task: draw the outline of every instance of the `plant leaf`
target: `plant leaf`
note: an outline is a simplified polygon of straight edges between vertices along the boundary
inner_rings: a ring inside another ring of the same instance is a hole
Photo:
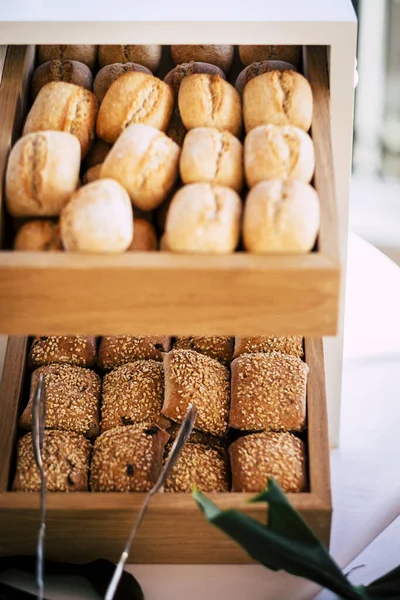
[[[315,546],[314,539],[303,541],[299,539],[287,538],[281,533],[236,510],[221,511],[214,503],[196,489],[192,495],[208,520],[241,545],[251,557],[263,565],[274,570],[284,570],[291,574],[309,579],[322,586],[349,600],[359,600],[365,596],[349,582],[325,550],[320,542]],[[275,524],[280,522],[275,519]],[[323,547],[323,553],[319,548]]]
[[[396,599],[400,599],[400,565],[394,569],[378,579],[369,584],[366,588],[367,593],[370,598],[388,599],[392,598]]]

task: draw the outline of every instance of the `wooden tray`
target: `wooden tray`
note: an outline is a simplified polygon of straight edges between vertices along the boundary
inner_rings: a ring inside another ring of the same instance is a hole
[[[116,256],[57,253],[21,253],[6,251],[0,252],[0,332],[11,334],[130,334],[219,335],[301,334],[306,335],[334,335],[337,328],[340,270],[331,147],[328,73],[325,47],[305,47],[306,73],[313,90],[315,108],[312,129],[316,158],[315,183],[321,202],[321,228],[316,251],[306,255],[296,256],[258,256],[242,252],[222,257],[163,253],[127,253]],[[4,174],[10,149],[20,135],[27,104],[30,77],[34,64],[34,46],[15,46],[8,49],[0,92],[0,177],[3,185],[0,191],[4,229]]]
[[[143,494],[135,493],[131,494],[79,492],[75,493],[47,493],[46,557],[58,560],[83,561],[101,558],[116,560],[120,553],[133,520],[143,500]],[[159,493],[153,499],[132,549],[128,562],[141,563],[179,563],[188,564],[247,563],[251,560],[236,544],[214,527],[208,524],[189,494],[167,494]],[[20,411],[24,386],[27,337],[11,337],[8,343],[0,392],[0,556],[35,553],[39,511],[39,493],[7,492],[13,474],[17,416]],[[331,505],[324,366],[322,343],[321,339],[307,339],[305,343],[305,359],[310,367],[307,404],[308,416],[308,450],[310,493],[290,494],[290,499],[323,542],[329,544],[331,516]],[[253,494],[237,493],[209,494],[220,507],[239,508],[259,520],[265,520],[267,506],[258,504],[245,504]]]

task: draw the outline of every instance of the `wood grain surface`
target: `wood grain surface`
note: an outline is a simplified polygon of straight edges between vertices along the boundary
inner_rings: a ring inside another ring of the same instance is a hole
[[[143,494],[88,493],[47,493],[46,556],[59,560],[84,561],[101,557],[116,560],[120,553],[132,522],[143,501]],[[251,562],[248,556],[234,543],[217,529],[208,524],[189,494],[158,494],[154,497],[131,551],[129,562],[137,563],[192,564],[241,564]],[[324,383],[324,369],[321,339],[305,340],[305,358],[310,367],[308,387],[308,442],[310,485],[310,493],[292,494],[288,497],[321,539],[328,545],[330,532],[331,510],[328,443]],[[39,493],[3,492],[0,496],[0,555],[34,553],[39,515]],[[10,338],[7,350],[4,378],[0,394],[0,444],[0,483],[9,480],[10,458],[16,423],[16,415],[26,353],[26,338]],[[253,494],[235,493],[209,495],[222,508],[237,508],[262,521],[266,519],[267,511],[265,505],[247,503]],[[5,437],[8,441],[6,445],[2,441]]]
[[[332,177],[333,170],[329,138],[329,93],[324,49],[308,47],[305,52],[308,62],[308,75],[314,92],[315,108],[312,129],[317,148],[315,181],[321,200],[321,231],[316,252],[299,256],[256,256],[245,253],[237,253],[227,256],[193,256],[168,253],[128,253],[115,256],[105,255],[82,255],[62,253],[26,253],[0,252],[0,332],[12,334],[104,334],[245,335],[278,334],[335,335],[337,328],[340,269],[336,238],[337,232]],[[7,54],[3,84],[0,90],[0,111],[5,126],[0,129],[0,176],[3,181],[8,152],[22,124],[25,100],[28,96],[28,83],[34,55],[33,48],[9,47]]]

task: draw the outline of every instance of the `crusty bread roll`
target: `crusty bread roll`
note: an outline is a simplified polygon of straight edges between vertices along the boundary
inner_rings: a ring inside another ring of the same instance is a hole
[[[313,247],[318,233],[320,222],[320,210],[318,197],[316,191],[308,184],[298,180],[271,180],[261,182],[251,189],[247,197],[245,204],[243,229],[244,243],[246,249],[251,252],[257,253],[296,254],[309,252]]]
[[[100,66],[103,67],[110,64],[119,63],[136,63],[144,66],[151,71],[157,70],[161,59],[162,51],[162,45],[153,44],[151,45],[99,45],[98,58]]]
[[[100,163],[88,169],[85,173],[83,177],[82,182],[84,184],[91,183],[99,179],[100,179],[100,172],[102,167],[102,163]]]
[[[76,137],[68,133],[53,131],[44,131],[39,133],[33,133],[23,136],[15,145],[10,154],[6,175],[6,201],[9,212],[14,216],[57,216],[72,194],[78,186],[80,162],[80,146]]]
[[[241,62],[246,66],[256,61],[273,60],[285,61],[292,64],[297,68],[301,67],[302,57],[302,46],[290,45],[239,45],[239,54]]]
[[[217,66],[226,73],[228,73],[232,64],[234,53],[234,45],[171,45],[171,51],[173,60],[176,65],[193,61],[198,62],[209,63]]]
[[[83,165],[86,170],[103,162],[111,148],[111,145],[107,143],[100,139],[95,139],[92,146],[90,150],[83,161]]]
[[[243,90],[243,114],[245,126],[247,132],[260,125],[270,124],[281,125],[294,125],[308,132],[311,125],[313,106],[313,100],[311,88],[307,80],[300,74],[293,71],[271,71],[250,80]]]
[[[143,124],[150,125],[163,131],[167,129],[173,108],[174,101],[172,89],[161,80],[145,73],[137,72],[127,72],[114,81],[107,92],[100,107],[96,128],[98,137],[110,143],[114,143],[127,126],[134,124]]]
[[[147,221],[143,219],[135,219],[134,226],[134,234],[132,242],[127,250],[132,251],[153,251],[157,250],[157,237],[155,229],[153,225]]]
[[[244,151],[244,165],[247,184],[251,187],[260,182],[268,179],[293,178],[308,182],[312,179],[315,164],[313,143],[309,135],[299,128],[292,126],[261,125],[251,130],[245,138]]]
[[[86,89],[91,90],[93,81],[92,74],[89,68],[83,63],[77,61],[65,60],[54,60],[41,64],[35,71],[32,78],[31,87],[31,94],[33,99],[36,98],[41,88],[48,83],[56,81],[61,81],[78,85]]]
[[[127,72],[134,72],[136,71],[146,73],[150,75],[152,74],[150,70],[144,66],[133,62],[129,62],[125,63],[121,63],[109,64],[102,68],[97,74],[93,83],[93,91],[100,105],[103,100],[105,95],[112,83],[123,74]]]
[[[178,99],[179,109],[183,123],[188,130],[198,127],[215,127],[220,130],[226,130],[237,136],[240,134],[242,121],[240,96],[233,86],[217,75],[201,74],[195,74],[183,79],[179,89]]]
[[[241,212],[241,200],[237,193],[230,188],[206,183],[193,183],[185,186],[178,191],[173,198],[168,212],[166,224],[166,243],[169,250],[177,252],[185,252],[217,254],[225,254],[233,252],[238,244]]]
[[[239,140],[233,135],[227,131],[220,132],[215,128],[208,128],[203,127],[190,130],[185,138],[180,159],[180,173],[183,183],[207,182],[222,185],[240,192],[243,182],[243,147]]]
[[[287,62],[275,60],[264,60],[262,61],[254,62],[241,71],[236,80],[235,87],[240,94],[242,94],[244,88],[249,81],[254,78],[267,72],[276,71],[281,71],[291,70],[295,72],[298,70],[294,66]]]
[[[36,220],[34,221],[29,221],[20,227],[14,241],[14,250],[21,251],[62,251],[62,246],[58,224],[56,224],[49,220]]]
[[[79,86],[70,83],[60,82],[51,82],[41,89],[27,117],[24,128],[24,134],[40,131],[53,130],[71,133],[77,137],[81,145],[82,158],[88,151],[94,138],[94,128],[97,112],[97,101],[95,96],[89,91]]]
[[[164,82],[171,86],[176,96],[178,94],[181,82],[184,78],[194,74],[205,74],[218,75],[224,79],[226,79],[225,74],[218,66],[208,63],[191,61],[191,62],[179,64],[166,75],[164,79]]]
[[[93,69],[96,63],[97,53],[97,45],[38,45],[38,63],[41,64],[45,62],[57,59],[62,61],[67,60],[73,60],[81,62],[87,65],[91,69]]]
[[[134,205],[143,210],[152,210],[162,203],[173,185],[177,175],[180,150],[179,146],[164,134],[157,129],[148,125],[135,124],[126,128],[115,144],[105,160],[101,172],[101,178],[109,177],[118,181],[127,190]]]
[[[86,185],[81,188],[72,196],[70,201],[62,212],[60,222],[62,239],[64,248],[69,251],[104,252],[118,252],[126,250],[132,241],[133,233],[133,218],[132,209],[128,194],[119,183],[110,179],[102,179]]]

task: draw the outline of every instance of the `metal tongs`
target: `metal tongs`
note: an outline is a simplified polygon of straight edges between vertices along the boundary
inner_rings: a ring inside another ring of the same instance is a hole
[[[128,557],[133,540],[142,521],[151,499],[160,489],[164,484],[170,472],[180,455],[183,448],[187,441],[194,426],[197,415],[197,409],[195,405],[190,404],[184,419],[173,444],[163,469],[156,483],[146,496],[142,506],[133,525],[123,551],[105,595],[105,600],[113,600],[116,591]]]
[[[43,465],[42,455],[45,426],[46,404],[46,394],[44,376],[40,374],[33,398],[32,409],[32,439],[34,458],[39,471],[41,483],[40,494],[40,525],[37,540],[37,547],[36,554],[37,558],[36,569],[36,581],[38,590],[37,597],[39,600],[43,600],[44,596],[43,565],[45,532],[46,526],[46,476]]]

